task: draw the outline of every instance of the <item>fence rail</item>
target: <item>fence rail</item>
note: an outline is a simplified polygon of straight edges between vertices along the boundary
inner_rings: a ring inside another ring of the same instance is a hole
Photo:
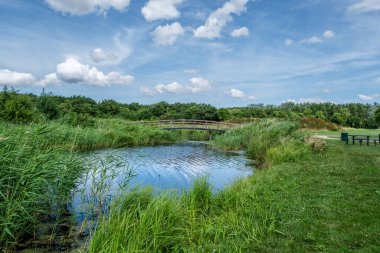
[[[180,129],[195,130],[224,131],[240,126],[240,124],[231,123],[227,122],[223,122],[204,120],[196,120],[182,119],[177,120],[166,120],[148,121],[144,121],[126,122],[130,125],[135,125],[154,126],[168,130],[182,130]]]

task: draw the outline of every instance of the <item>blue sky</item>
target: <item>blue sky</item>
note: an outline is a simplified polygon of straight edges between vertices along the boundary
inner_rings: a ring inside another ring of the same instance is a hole
[[[160,101],[177,102],[203,102],[219,106],[241,106],[254,103],[277,104],[287,101],[304,102],[380,102],[380,0],[159,0],[8,0],[0,0],[0,84],[6,84],[24,92],[40,93],[44,87],[47,92],[65,96],[84,95],[99,100],[114,99],[120,102],[137,102],[146,104]]]

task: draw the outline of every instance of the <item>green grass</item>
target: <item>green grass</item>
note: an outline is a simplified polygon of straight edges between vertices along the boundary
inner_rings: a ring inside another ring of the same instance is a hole
[[[240,127],[227,132],[223,135],[216,136],[211,142],[211,146],[217,149],[225,151],[238,150],[246,150],[247,156],[256,161],[256,167],[263,167],[281,162],[290,161],[294,161],[308,155],[310,150],[304,143],[305,136],[297,131],[300,125],[290,121],[263,120],[256,123],[244,125]]]
[[[111,209],[111,214],[100,222],[89,243],[89,252],[319,252],[380,252],[380,246],[380,171],[380,149],[375,147],[348,146],[340,142],[329,141],[325,152],[301,157],[292,155],[293,159],[283,159],[286,152],[282,149],[272,156],[279,160],[265,169],[256,171],[252,177],[240,180],[228,188],[217,194],[212,194],[207,184],[203,179],[196,183],[193,189],[181,196],[169,193],[164,193],[158,196],[152,196],[148,190],[134,192],[119,199]],[[270,153],[271,148],[284,145],[277,143],[266,151]],[[234,148],[236,139],[232,143]],[[293,143],[288,146],[299,145]]]

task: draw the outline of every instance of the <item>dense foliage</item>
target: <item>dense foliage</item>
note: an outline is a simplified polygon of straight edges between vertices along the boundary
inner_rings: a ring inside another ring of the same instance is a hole
[[[361,128],[376,128],[380,126],[380,106],[377,104],[367,104],[353,103],[345,104],[323,103],[307,103],[299,104],[288,102],[278,105],[269,105],[257,104],[244,107],[224,108],[218,109],[208,104],[186,103],[178,103],[170,104],[166,102],[161,102],[150,105],[144,105],[136,103],[120,103],[113,100],[105,100],[98,102],[90,98],[82,96],[63,97],[44,92],[39,96],[31,94],[20,94],[15,90],[5,87],[0,94],[0,119],[7,121],[19,123],[34,122],[39,122],[47,120],[58,120],[72,125],[91,126],[95,124],[94,118],[122,118],[128,120],[180,119],[191,119],[225,121],[225,120],[238,121],[249,121],[255,118],[289,118],[293,119],[310,118],[316,118],[329,121],[339,125]]]

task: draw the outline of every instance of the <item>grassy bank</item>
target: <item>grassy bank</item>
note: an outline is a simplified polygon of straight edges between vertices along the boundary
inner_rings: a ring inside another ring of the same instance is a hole
[[[215,195],[211,194],[209,186],[204,180],[197,182],[189,192],[181,196],[171,193],[165,193],[154,197],[149,190],[133,192],[115,202],[108,217],[102,220],[89,243],[89,252],[286,252],[307,252],[314,251],[337,252],[376,252],[380,250],[380,223],[378,219],[380,207],[380,186],[379,149],[371,147],[348,146],[336,141],[329,141],[326,147],[321,148],[319,141],[301,141],[296,127],[287,122],[267,122],[260,126],[263,136],[275,131],[280,140],[268,144],[260,144],[265,151],[259,153],[251,152],[256,159],[261,159],[270,167],[257,171],[252,177],[238,181],[234,185]],[[237,132],[227,134],[214,142],[221,147],[223,142],[231,144],[231,148],[243,147],[249,150],[251,139],[244,137],[237,141]],[[247,129],[235,130],[242,134],[254,131],[257,126],[247,126]],[[293,150],[302,149],[301,155],[283,151],[288,149]],[[283,159],[284,153],[289,155],[293,159]],[[263,125],[270,129],[263,130]]]
[[[245,150],[248,157],[255,160],[257,167],[265,167],[279,163],[299,160],[310,155],[311,153],[310,145],[317,145],[318,143],[312,143],[308,146],[305,142],[305,134],[298,132],[299,126],[297,123],[288,121],[264,120],[253,124],[245,125],[227,132],[223,135],[217,136],[212,140],[211,144],[214,148],[225,151],[238,150]]]

